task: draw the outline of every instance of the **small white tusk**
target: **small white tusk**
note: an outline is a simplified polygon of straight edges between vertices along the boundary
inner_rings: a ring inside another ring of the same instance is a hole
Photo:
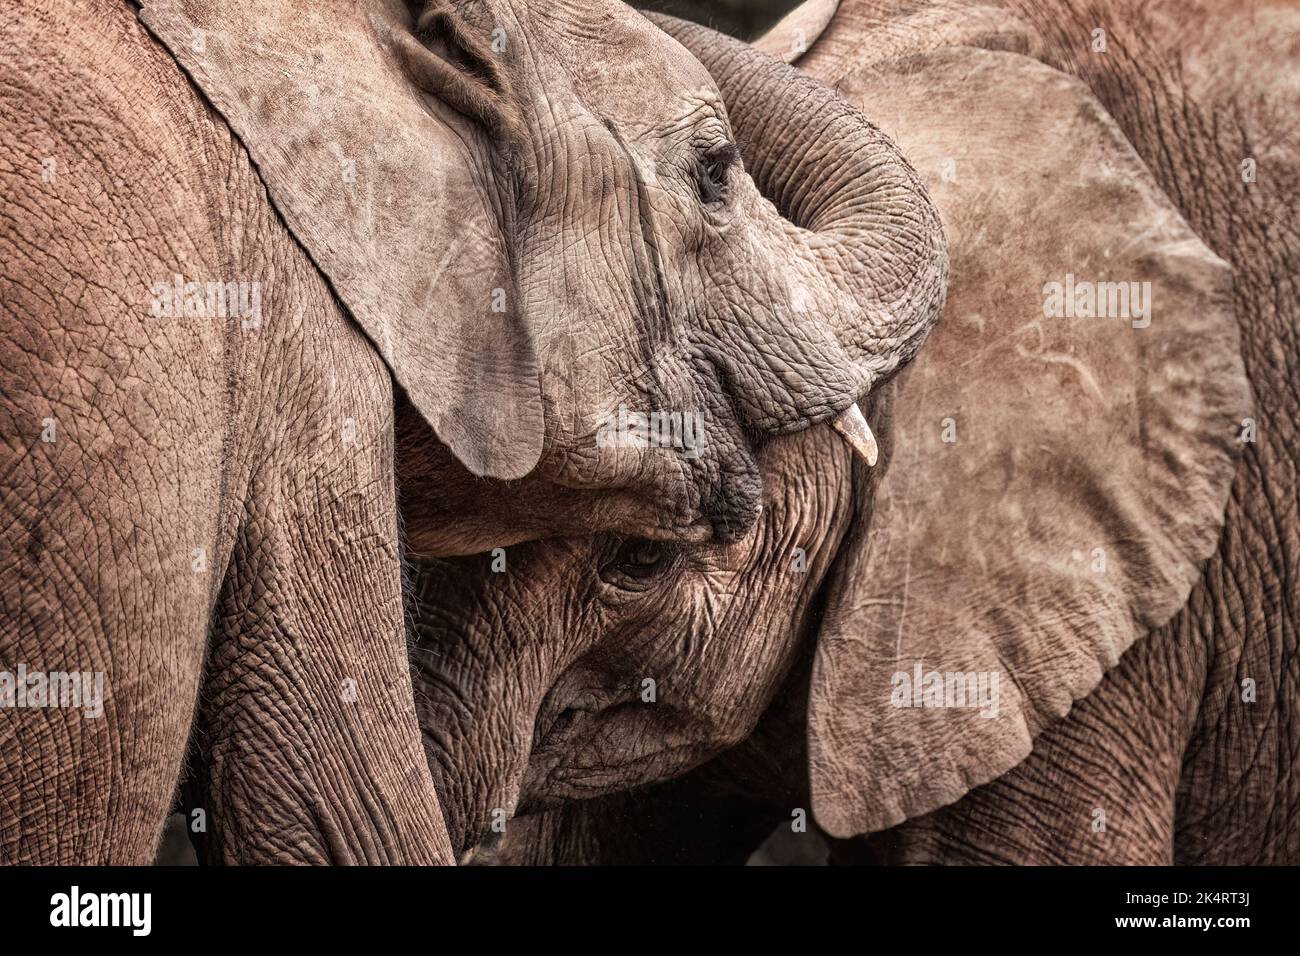
[[[840,433],[857,454],[870,466],[875,466],[878,456],[878,448],[876,440],[863,414],[856,404],[851,404],[846,411],[831,422],[833,428]]]

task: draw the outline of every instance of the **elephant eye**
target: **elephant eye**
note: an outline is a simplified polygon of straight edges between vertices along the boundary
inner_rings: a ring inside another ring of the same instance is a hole
[[[699,190],[702,201],[708,204],[713,204],[725,199],[730,169],[739,159],[739,150],[731,143],[708,151],[701,158],[698,175]]]
[[[670,566],[672,554],[667,547],[658,542],[645,539],[634,538],[625,540],[613,557],[601,570],[601,576],[607,583],[627,589],[635,589],[646,584]]]

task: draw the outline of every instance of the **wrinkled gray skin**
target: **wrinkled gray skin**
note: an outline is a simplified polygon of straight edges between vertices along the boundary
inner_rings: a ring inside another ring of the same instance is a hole
[[[447,70],[418,58],[481,55],[488,23],[508,22],[513,43],[503,63],[515,110],[513,179],[485,151],[475,170],[516,217],[513,282],[531,305],[546,423],[540,465],[519,483],[473,477],[394,391],[388,370],[276,212],[245,150],[124,2],[8,8],[0,37],[4,264],[0,290],[10,334],[0,354],[4,437],[0,667],[105,672],[105,715],[90,721],[73,709],[4,711],[0,734],[12,759],[0,766],[0,861],[148,863],[194,737],[187,805],[206,811],[205,859],[216,862],[449,862],[452,854],[411,704],[401,597],[395,473],[412,505],[404,514],[408,545],[423,555],[475,552],[548,534],[618,531],[707,545],[741,536],[758,516],[760,439],[833,418],[916,351],[941,309],[945,264],[938,222],[914,174],[884,137],[810,81],[790,88],[797,102],[759,98],[780,121],[728,109],[706,71],[657,27],[621,4],[473,3],[449,12],[407,49],[442,83]],[[597,450],[589,426],[602,402],[625,397],[653,408],[697,408],[707,416],[709,442],[700,458]],[[147,311],[153,282],[174,275],[261,280],[263,324],[253,333],[226,319],[161,320]],[[829,122],[826,141],[786,136],[783,118],[796,109]],[[761,192],[771,166],[798,172],[799,193]],[[637,83],[586,68],[595,54],[615,51]],[[708,162],[738,138],[751,171]],[[746,730],[744,720],[706,730],[712,745],[735,742]],[[478,92],[459,92],[456,107],[475,115]],[[42,178],[42,158],[54,157],[58,175]],[[686,354],[650,361],[667,344]]]
[[[446,862],[450,853],[431,783],[419,766],[413,709],[408,705],[392,460],[392,384],[386,369],[278,219],[245,153],[123,2],[6,6],[0,31],[3,137],[0,294],[8,333],[0,358],[0,418],[3,434],[0,668],[104,673],[104,715],[90,720],[75,708],[0,711],[0,861],[148,864],[175,796],[192,728],[201,736],[208,859],[231,862]],[[245,331],[235,319],[151,316],[152,284],[174,274],[262,281],[261,326]],[[355,423],[355,442],[343,446],[344,418]],[[54,422],[51,443],[39,440],[45,419]],[[53,176],[40,176],[44,156],[55,165]]]
[[[510,548],[494,573],[491,555],[420,562],[412,597],[417,637],[413,653],[417,711],[454,843],[460,853],[490,838],[501,814],[520,815],[675,776],[746,740],[806,645],[818,589],[849,524],[852,507],[850,449],[827,427],[772,441],[759,456],[767,490],[757,530],[732,545],[681,548],[621,537],[552,539]]]
[[[1106,107],[1194,231],[1234,269],[1234,308],[1241,331],[1243,359],[1255,394],[1257,432],[1235,477],[1220,544],[1182,612],[1133,648],[1095,691],[1039,740],[1025,764],[953,806],[874,839],[872,857],[893,862],[1113,862],[1203,864],[1294,864],[1300,860],[1300,776],[1295,772],[1300,678],[1300,516],[1296,510],[1300,344],[1297,340],[1300,256],[1296,201],[1300,193],[1300,137],[1295,124],[1294,51],[1300,20],[1293,6],[1265,3],[1106,2],[1010,0],[991,21],[968,4],[928,4],[919,14],[955,25],[948,42],[1018,50],[1081,79]],[[895,15],[894,4],[856,5],[863,17],[826,36],[826,46],[807,68],[828,83],[858,55],[862,37]],[[1095,833],[1091,826],[1097,807],[1126,822],[1120,832]],[[1092,53],[1090,37],[1099,24],[1106,28],[1112,44],[1106,55]],[[915,30],[897,31],[904,44],[921,48],[933,42]],[[1243,162],[1254,159],[1259,175],[1243,184]],[[1254,682],[1254,705],[1243,706],[1244,681]],[[1059,820],[1072,823],[1062,838]]]
[[[1296,709],[1295,456],[1296,387],[1294,194],[1300,145],[1278,118],[1294,100],[1245,64],[1273,49],[1263,33],[1183,4],[1158,5],[1146,15],[1122,3],[1085,15],[1072,4],[1012,3],[1008,14],[987,6],[907,4],[895,20],[890,4],[852,3],[802,65],[831,84],[860,67],[864,49],[904,56],[951,43],[1022,51],[1082,79],[1104,103],[1184,217],[1236,273],[1234,305],[1257,405],[1258,441],[1246,444],[1219,547],[1180,614],[1139,641],[1069,715],[1048,726],[1023,764],[946,808],[865,839],[832,841],[832,856],[845,862],[1089,863],[1295,863],[1300,857],[1300,779],[1294,771]],[[485,827],[493,807],[523,814],[480,860],[539,864],[743,862],[774,825],[809,805],[805,717],[818,596],[790,590],[788,543],[813,533],[812,582],[844,533],[838,516],[852,479],[831,435],[821,447],[815,430],[769,448],[761,467],[780,505],[766,513],[737,573],[728,552],[663,552],[576,542],[530,546],[498,581],[479,564],[427,570],[417,664],[417,705],[458,851],[495,838]],[[591,686],[627,688],[617,711],[574,679],[541,698],[536,728],[509,707],[569,671],[594,675]],[[1271,182],[1240,190],[1242,156],[1267,156]],[[470,761],[480,791],[458,790],[447,778],[458,761]],[[1087,38],[1099,19],[1112,35],[1111,56],[1090,55]],[[653,706],[637,697],[640,677],[664,674]],[[460,613],[447,611],[446,586],[474,588]],[[491,713],[475,713],[477,673],[494,694]],[[459,733],[488,734],[491,749],[466,754]],[[1175,69],[1181,42],[1203,56]],[[1243,681],[1250,678],[1258,706],[1242,706]],[[559,620],[564,640],[541,634]],[[459,700],[447,696],[449,685],[470,690]]]
[[[411,440],[399,463],[407,544],[416,554],[459,554],[592,527],[661,540],[730,540],[744,533],[755,519],[761,487],[752,449],[766,435],[790,433],[833,417],[913,356],[941,310],[947,274],[942,232],[923,188],[894,145],[824,88],[779,69],[764,71],[751,98],[725,103],[708,71],[648,20],[618,4],[549,4],[534,26],[520,4],[516,29],[545,68],[544,85],[521,109],[528,131],[521,166],[546,186],[529,209],[519,283],[536,296],[542,381],[549,430],[538,468],[518,482],[481,481],[455,468],[443,447]],[[627,447],[597,449],[592,410],[575,403],[574,395],[595,395],[604,411],[695,411],[703,416],[706,437],[698,457]],[[700,205],[699,160],[735,141],[743,164],[726,171],[726,200]],[[663,18],[656,23],[689,41],[702,28]],[[818,136],[799,135],[788,119],[797,114],[818,125]],[[573,112],[558,137],[549,131],[550,114]],[[592,72],[577,61],[597,53],[609,68]],[[399,408],[398,439],[410,434],[412,419]],[[631,365],[621,349],[637,327],[648,330],[635,336]],[[468,6],[469,14],[486,24],[497,11]],[[599,24],[599,47],[586,49],[592,24]]]

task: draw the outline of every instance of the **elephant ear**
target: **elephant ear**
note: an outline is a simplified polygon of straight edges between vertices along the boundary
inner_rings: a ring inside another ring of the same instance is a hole
[[[421,43],[401,0],[327,0],[306,5],[280,0],[251,4],[234,0],[145,0],[141,16],[245,146],[284,221],[384,358],[397,382],[443,442],[476,475],[517,478],[532,470],[542,452],[543,414],[533,339],[517,304],[504,236],[510,233],[485,181],[510,114],[504,84],[485,47],[444,7],[424,16]]]
[[[899,376],[884,466],[860,472],[860,509],[828,583],[811,687],[809,733],[812,806],[819,824],[838,838],[879,830],[945,805],[1012,768],[1029,753],[1035,736],[1091,690],[1131,643],[1179,610],[1217,543],[1250,400],[1231,303],[1229,269],[1193,235],[1100,105],[1080,83],[1019,54],[958,48],[849,76],[840,90],[896,140],[927,181],[949,238],[953,266],[945,314],[912,365]],[[1119,289],[1103,291],[1097,318],[1088,315],[1085,282],[1129,283],[1127,318]],[[1061,302],[1068,288],[1076,298],[1073,310]]]

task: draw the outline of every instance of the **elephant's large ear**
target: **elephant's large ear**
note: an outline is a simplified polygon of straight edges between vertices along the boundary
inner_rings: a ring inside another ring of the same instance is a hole
[[[812,805],[818,823],[840,838],[882,829],[950,802],[1011,768],[1029,753],[1034,736],[1091,690],[1131,643],[1180,609],[1219,537],[1244,421],[1252,406],[1232,310],[1230,270],[1192,234],[1099,103],[1078,82],[1023,56],[964,48],[917,57],[893,72],[864,71],[841,82],[841,91],[894,138],[925,178],[942,216],[953,261],[945,316],[898,383],[885,467],[863,478],[862,508],[831,578],[812,680],[809,720]]]
[[[511,125],[508,88],[492,60],[487,37],[477,38],[445,7],[426,12],[417,30],[401,0],[330,0],[306,5],[285,0],[146,0],[141,16],[245,145],[283,219],[385,359],[395,378],[443,441],[474,474],[513,479],[529,472],[540,457],[544,427],[534,344],[513,287],[503,210],[485,181],[495,148]]]

